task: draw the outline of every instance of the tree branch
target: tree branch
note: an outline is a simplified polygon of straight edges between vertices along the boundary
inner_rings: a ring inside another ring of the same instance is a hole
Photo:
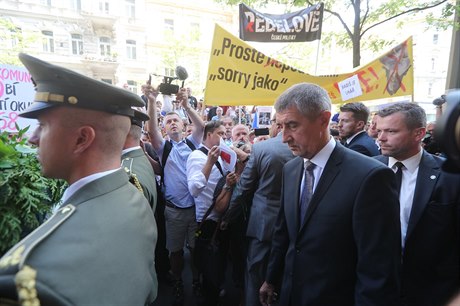
[[[376,23],[368,27],[368,28],[361,32],[360,37],[363,37],[364,34],[371,29],[379,25],[396,18],[409,13],[426,10],[426,9],[430,9],[442,4],[448,1],[449,0],[443,0],[439,2],[429,6],[414,8],[400,13],[386,19],[382,21]]]
[[[360,28],[360,34],[361,32],[363,27],[368,17],[370,9],[369,11],[369,1],[371,0],[367,0],[366,3],[367,6],[366,11],[363,17],[359,28]]]
[[[337,17],[342,24],[350,38],[351,39],[353,38],[353,34],[350,30],[349,28],[340,15],[340,14],[337,13],[328,9],[324,8],[324,12],[325,11],[334,16]]]

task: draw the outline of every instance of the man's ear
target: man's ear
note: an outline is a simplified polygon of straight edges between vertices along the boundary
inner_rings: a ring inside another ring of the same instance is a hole
[[[329,125],[331,116],[331,112],[326,110],[324,111],[322,111],[320,118],[321,122],[321,126],[326,127],[326,129]]]
[[[426,128],[424,127],[420,127],[422,128],[417,128],[414,130],[415,138],[418,143],[420,141],[425,137],[426,133]]]
[[[95,133],[96,135],[94,128],[90,126],[82,126],[77,129],[76,134],[76,139],[75,144],[74,153],[81,153],[85,151],[93,143],[95,138]]]
[[[366,124],[366,122],[362,121],[358,121],[357,124],[357,129],[362,130],[364,130],[364,128]]]

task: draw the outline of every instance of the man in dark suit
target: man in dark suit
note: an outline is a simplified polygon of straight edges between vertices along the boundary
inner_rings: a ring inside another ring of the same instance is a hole
[[[331,103],[327,91],[314,84],[302,83],[292,86],[277,99],[275,107],[279,121],[283,128],[283,140],[297,157],[286,164],[283,170],[283,185],[280,210],[276,222],[266,280],[260,290],[260,300],[263,305],[271,304],[274,295],[275,285],[281,283],[280,306],[329,305],[397,305],[399,289],[398,282],[400,259],[400,242],[398,206],[394,174],[390,169],[367,157],[344,148],[329,135],[329,128]]]
[[[248,162],[244,169],[238,184],[233,193],[229,209],[227,213],[230,220],[232,218],[232,214],[241,209],[241,205],[247,205],[250,209],[250,213],[248,221],[246,234],[248,238],[248,244],[245,279],[245,306],[255,306],[260,305],[258,292],[265,278],[266,268],[270,252],[273,231],[276,218],[280,207],[281,185],[281,177],[284,164],[294,157],[286,144],[282,143],[282,134],[278,135],[265,141],[259,142],[253,145],[251,154]]]
[[[444,159],[428,153],[422,149],[421,144],[425,136],[426,116],[423,108],[414,103],[396,103],[378,112],[379,118],[377,128],[383,156],[375,157],[401,175],[400,202],[400,217],[403,252],[401,290],[403,305],[420,306],[445,305],[452,296],[460,287],[459,225],[460,183],[460,176],[440,171]],[[399,171],[398,164],[402,164]]]
[[[345,147],[368,156],[375,156],[380,155],[379,149],[374,140],[366,133],[365,129],[369,115],[369,109],[362,103],[359,102],[355,103],[348,103],[340,107],[339,121],[338,123],[339,135],[344,142]]]
[[[20,116],[38,119],[40,124],[29,139],[29,143],[36,146],[43,175],[50,178],[65,179],[70,186],[65,190],[59,210],[42,225],[12,248],[0,261],[0,303],[13,300],[12,305],[145,305],[152,303],[157,293],[153,253],[156,240],[156,229],[153,213],[142,193],[129,183],[128,176],[120,166],[121,151],[130,127],[130,119],[133,115],[132,107],[144,106],[141,98],[129,91],[95,80],[61,67],[56,66],[22,53],[19,57],[30,73],[36,88],[35,100]]]

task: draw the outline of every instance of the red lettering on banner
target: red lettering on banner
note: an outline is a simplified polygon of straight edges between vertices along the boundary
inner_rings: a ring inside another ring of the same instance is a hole
[[[365,78],[364,76],[366,73],[366,71],[362,70],[357,73],[358,78],[362,84],[363,84],[365,88],[365,92],[367,93],[373,90],[373,87],[369,85],[369,81],[371,81],[371,79],[369,78]]]
[[[248,23],[245,30],[249,32],[254,32],[254,22],[252,21],[250,22],[248,22]]]
[[[17,131],[16,126],[16,122],[18,118],[18,114],[15,112],[10,112],[7,117],[6,114],[6,112],[0,112],[0,130],[4,130],[4,129],[8,128],[12,131]]]

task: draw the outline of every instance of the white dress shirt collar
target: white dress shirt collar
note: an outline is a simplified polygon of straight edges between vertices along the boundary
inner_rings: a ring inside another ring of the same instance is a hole
[[[390,156],[389,158],[388,165],[391,168],[395,171],[397,170],[395,165],[398,161],[402,163],[403,163],[404,167],[411,173],[413,173],[418,167],[421,160],[423,154],[423,150],[421,148],[420,151],[414,155],[407,159],[403,160],[400,161]]]

